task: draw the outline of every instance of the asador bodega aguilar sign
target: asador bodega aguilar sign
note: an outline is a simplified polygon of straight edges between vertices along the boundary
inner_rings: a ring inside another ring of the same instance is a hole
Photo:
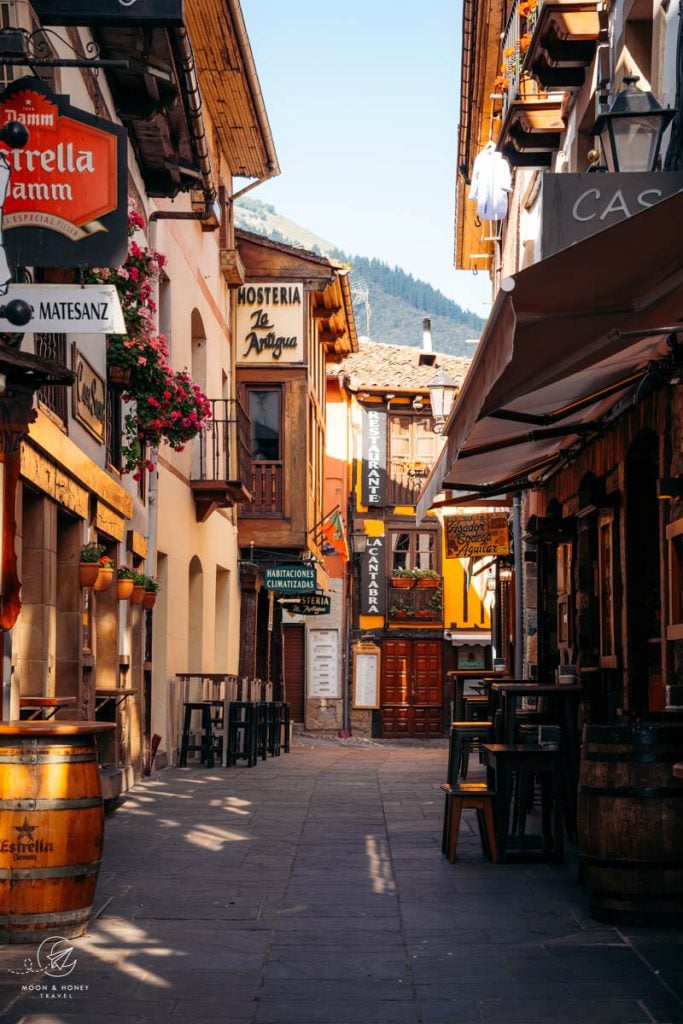
[[[3,92],[0,104],[0,126],[16,121],[25,125],[29,133],[28,144],[18,149],[0,148],[0,171],[4,185],[4,201],[2,205],[2,241],[10,262],[20,266],[116,266],[125,258],[127,247],[127,174],[126,155],[127,133],[124,129],[71,106],[68,97],[56,95],[37,78],[25,77],[13,83]]]

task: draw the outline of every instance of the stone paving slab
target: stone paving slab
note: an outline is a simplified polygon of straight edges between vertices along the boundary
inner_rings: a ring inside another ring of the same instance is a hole
[[[319,741],[300,738],[289,753],[248,768],[167,770],[137,786],[121,809],[107,820],[104,859],[89,933],[72,942],[76,963],[70,977],[51,979],[35,968],[36,945],[0,947],[0,1021],[4,1024],[173,1024],[210,1020],[214,1024],[639,1024],[683,1024],[683,931],[614,927],[592,920],[577,880],[577,854],[570,846],[564,866],[527,861],[495,866],[483,859],[474,812],[465,812],[455,865],[441,855],[442,800],[439,788],[445,770],[446,744]],[[61,1000],[25,988],[54,983]],[[73,981],[72,993],[59,991]]]

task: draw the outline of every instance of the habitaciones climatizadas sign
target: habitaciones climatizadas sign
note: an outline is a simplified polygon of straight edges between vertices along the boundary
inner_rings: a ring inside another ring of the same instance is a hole
[[[116,266],[125,259],[127,248],[127,133],[123,128],[71,106],[68,97],[55,95],[39,78],[24,77],[9,85],[0,98],[0,128],[15,121],[25,125],[29,133],[28,144],[12,150],[0,145],[0,175],[5,192],[2,207],[3,244],[11,264],[23,266]]]

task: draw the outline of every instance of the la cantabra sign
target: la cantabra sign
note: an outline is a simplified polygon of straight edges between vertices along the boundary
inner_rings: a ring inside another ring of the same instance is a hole
[[[304,291],[302,282],[271,282],[247,283],[237,291],[236,315],[237,363],[249,365],[276,365],[286,363],[301,363],[304,359],[303,331],[304,327]]]
[[[127,133],[122,127],[95,117],[70,105],[68,97],[56,95],[38,78],[24,77],[10,84],[0,96],[0,127],[16,120],[25,125],[29,133],[28,143],[22,148],[10,149],[0,146],[0,189],[3,242],[10,264],[22,266],[116,266],[125,259],[127,248]]]

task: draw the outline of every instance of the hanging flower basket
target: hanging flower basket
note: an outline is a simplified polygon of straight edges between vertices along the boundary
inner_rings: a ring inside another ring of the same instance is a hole
[[[145,593],[145,589],[143,585],[134,583],[130,598],[131,605],[140,605],[143,601]]]
[[[87,588],[93,587],[98,578],[100,567],[98,562],[79,562],[79,575],[80,587]]]
[[[417,588],[427,588],[436,589],[440,584],[440,578],[435,576],[436,577],[420,577],[415,580]]]
[[[133,579],[122,579],[120,577],[117,581],[117,596],[118,600],[126,600],[130,599],[135,583]]]
[[[411,577],[395,576],[391,576],[391,586],[395,588],[401,588],[406,589],[414,587],[415,580]]]
[[[154,606],[156,601],[156,592],[152,591],[146,590],[143,595],[142,604],[143,608],[147,610],[151,610]]]

